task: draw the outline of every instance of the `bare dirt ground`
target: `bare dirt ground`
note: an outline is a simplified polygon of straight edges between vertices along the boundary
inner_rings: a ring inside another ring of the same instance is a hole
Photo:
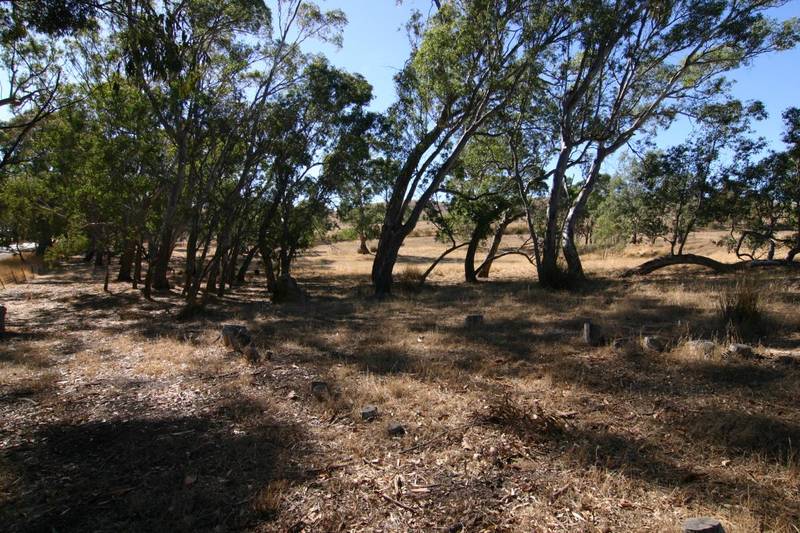
[[[497,263],[490,282],[470,286],[460,283],[463,270],[459,255],[446,259],[425,289],[401,288],[390,302],[372,301],[368,281],[370,258],[357,255],[354,242],[316,247],[300,260],[296,275],[311,297],[305,304],[273,306],[265,296],[262,277],[209,306],[204,316],[178,322],[179,290],[149,302],[124,284],[111,284],[111,294],[102,293],[102,273],[76,263],[0,291],[10,332],[0,345],[0,531],[677,531],[686,517],[708,515],[721,519],[728,532],[800,531],[800,365],[792,354],[800,354],[800,277],[784,272],[761,272],[757,278],[767,326],[753,345],[760,357],[725,356],[725,330],[716,313],[719,294],[737,281],[694,268],[672,269],[644,279],[621,280],[616,274],[655,253],[649,249],[631,250],[623,256],[588,256],[586,266],[595,281],[578,292],[549,292],[537,288],[530,264],[512,256]],[[222,323],[246,324],[262,351],[273,350],[273,360],[252,366],[217,341]],[[427,237],[416,237],[403,250],[399,272],[416,266],[423,270],[444,246]],[[580,328],[588,318],[602,327],[608,339],[629,339],[626,348],[583,345]],[[635,347],[642,336],[653,333],[669,341],[665,353],[646,353]],[[713,234],[700,234],[690,251],[726,256],[711,243]],[[685,342],[705,338],[718,343],[710,356],[695,355]],[[333,395],[319,402],[311,393],[311,380],[327,380]],[[363,422],[359,409],[368,404],[378,406],[378,420]],[[465,315],[483,313],[484,325],[464,327]],[[402,423],[406,435],[388,436],[389,421]]]

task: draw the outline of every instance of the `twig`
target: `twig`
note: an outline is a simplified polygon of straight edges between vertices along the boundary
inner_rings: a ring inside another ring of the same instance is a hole
[[[413,514],[417,513],[415,509],[402,503],[379,491],[375,492],[384,499],[391,503],[408,511]]]
[[[331,465],[324,467],[312,469],[306,469],[306,474],[313,474],[326,473],[336,469],[343,468],[352,464],[353,460],[349,460],[343,463]]]
[[[415,450],[437,441],[446,436],[450,433],[460,429],[463,429],[464,425],[449,429],[442,432],[438,435],[426,441],[421,442],[411,447],[404,449],[399,452],[400,454],[404,454]]]

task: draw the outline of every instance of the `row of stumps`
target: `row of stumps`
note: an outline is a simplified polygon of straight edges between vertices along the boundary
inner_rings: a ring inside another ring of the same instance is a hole
[[[724,529],[720,521],[709,517],[699,517],[697,518],[690,518],[683,522],[682,527],[683,533],[725,533]],[[593,346],[604,344],[606,340],[597,326],[590,322],[585,322],[583,330],[583,339],[586,344]],[[478,327],[484,324],[484,319],[483,315],[475,314],[477,315],[466,315],[464,325],[468,328]],[[659,352],[663,347],[654,345],[659,339],[652,337],[645,337],[645,347]]]

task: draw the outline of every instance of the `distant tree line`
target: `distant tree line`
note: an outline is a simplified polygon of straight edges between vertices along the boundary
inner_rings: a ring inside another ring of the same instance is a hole
[[[731,246],[744,259],[785,246],[797,254],[797,110],[786,111],[788,150],[755,160],[764,147],[749,138],[748,120],[764,115],[760,106],[728,100],[724,74],[766,53],[795,47],[800,35],[797,20],[773,21],[766,12],[784,1],[639,1],[444,0],[425,16],[417,12],[407,24],[412,53],[395,79],[398,99],[383,114],[368,110],[373,89],[361,75],[345,72],[304,49],[310,39],[340,44],[345,15],[302,0],[114,0],[99,4],[75,0],[21,0],[1,3],[3,84],[0,99],[0,231],[5,242],[35,241],[38,253],[56,258],[79,254],[108,268],[114,258],[117,278],[141,288],[146,296],[178,284],[192,313],[208,298],[243,283],[254,260],[264,266],[267,288],[277,300],[297,294],[291,266],[300,253],[324,236],[337,220],[353,226],[362,253],[372,253],[366,242],[377,238],[371,278],[378,296],[389,295],[400,249],[423,216],[433,222],[449,250],[466,248],[465,280],[488,276],[494,259],[512,253],[526,256],[544,287],[566,287],[583,279],[579,239],[665,238],[675,256],[682,254],[688,233],[713,219],[731,224]],[[603,170],[609,159],[683,116],[690,116],[700,134],[677,147],[644,155],[625,177],[609,178]],[[513,251],[500,248],[505,229],[519,220],[527,227],[527,241]],[[169,266],[178,246],[185,261],[181,272],[172,274]],[[491,238],[488,256],[476,257],[481,243]]]

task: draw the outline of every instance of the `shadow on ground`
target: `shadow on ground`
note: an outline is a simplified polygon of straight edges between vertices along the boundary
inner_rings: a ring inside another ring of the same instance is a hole
[[[28,444],[9,450],[0,460],[6,477],[16,478],[11,498],[2,503],[0,521],[5,531],[204,531],[245,528],[250,523],[271,518],[263,515],[254,499],[271,480],[282,480],[290,485],[307,479],[306,471],[299,467],[305,436],[299,428],[282,424],[264,415],[256,426],[245,430],[236,430],[224,425],[224,416],[249,407],[228,405],[223,412],[200,418],[139,419],[91,423],[82,425],[58,424],[42,428]]]

